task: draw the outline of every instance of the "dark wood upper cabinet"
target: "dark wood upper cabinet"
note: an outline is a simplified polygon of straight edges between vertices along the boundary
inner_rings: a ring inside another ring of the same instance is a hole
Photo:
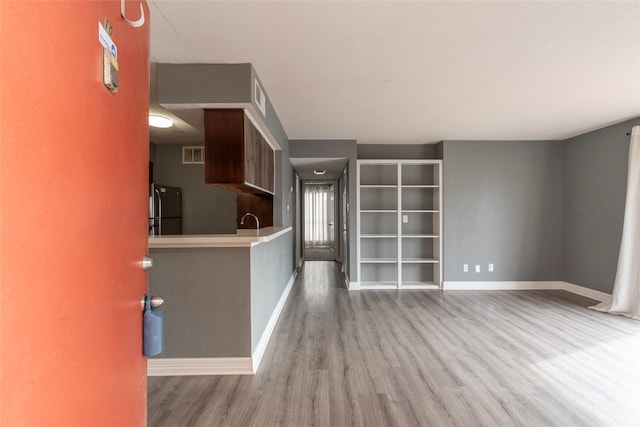
[[[205,182],[249,194],[274,194],[274,152],[260,132],[255,128],[242,109],[205,109],[204,114],[205,140]]]

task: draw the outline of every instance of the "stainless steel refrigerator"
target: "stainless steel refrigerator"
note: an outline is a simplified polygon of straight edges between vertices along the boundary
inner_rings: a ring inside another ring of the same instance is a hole
[[[157,184],[150,184],[149,207],[149,235],[177,235],[182,234],[182,221],[181,217],[182,197],[181,188],[173,187]]]

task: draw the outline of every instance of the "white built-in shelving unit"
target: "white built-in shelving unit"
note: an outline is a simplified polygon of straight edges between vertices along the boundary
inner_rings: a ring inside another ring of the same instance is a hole
[[[360,289],[440,289],[442,284],[442,186],[442,160],[358,160],[357,181],[358,220],[357,224],[358,244],[357,252],[359,285]]]

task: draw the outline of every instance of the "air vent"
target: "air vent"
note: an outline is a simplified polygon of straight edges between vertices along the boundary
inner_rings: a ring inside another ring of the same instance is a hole
[[[204,156],[205,146],[184,146],[182,152],[182,164],[204,164]]]
[[[266,116],[266,98],[264,92],[259,84],[257,78],[254,85],[255,86],[254,95],[254,101],[264,116]]]

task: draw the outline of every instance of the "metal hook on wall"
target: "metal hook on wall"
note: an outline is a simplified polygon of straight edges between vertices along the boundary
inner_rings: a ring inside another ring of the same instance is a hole
[[[142,3],[140,3],[140,9],[141,15],[139,19],[135,21],[130,20],[126,17],[125,12],[125,0],[121,0],[121,14],[124,19],[127,23],[133,27],[141,27],[145,22],[145,18],[144,9]]]

